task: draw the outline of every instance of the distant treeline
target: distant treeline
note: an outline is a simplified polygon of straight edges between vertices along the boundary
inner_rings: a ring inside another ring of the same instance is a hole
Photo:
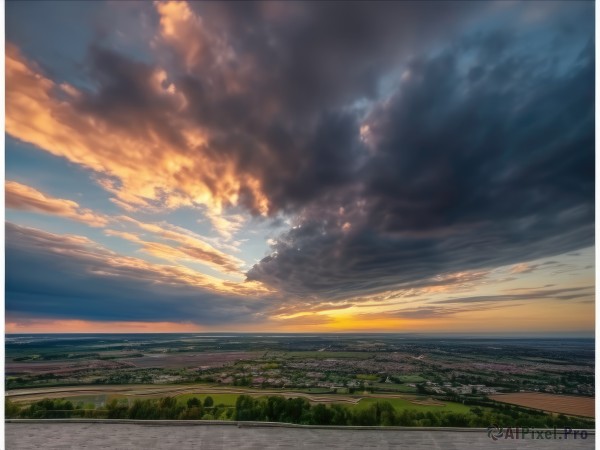
[[[340,404],[311,404],[304,398],[287,398],[280,396],[272,396],[254,397],[241,394],[237,399],[235,407],[220,404],[215,406],[212,397],[207,397],[203,400],[195,397],[188,399],[185,404],[172,397],[154,399],[136,400],[130,404],[124,401],[113,400],[101,409],[84,409],[80,406],[74,406],[71,401],[60,399],[45,399],[24,407],[6,399],[6,418],[73,418],[80,417],[120,419],[157,420],[214,420],[263,421],[315,425],[396,426],[485,427],[493,424],[502,424],[502,426],[519,426],[542,428],[549,427],[594,428],[594,421],[561,415],[551,415],[533,411],[527,411],[507,405],[493,409],[474,407],[467,413],[460,413],[449,411],[420,411],[408,409],[397,411],[389,402],[379,401],[366,408],[355,408]]]

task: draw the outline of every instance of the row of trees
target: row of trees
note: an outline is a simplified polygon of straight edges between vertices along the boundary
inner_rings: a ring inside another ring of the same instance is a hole
[[[372,404],[367,408],[352,408],[339,404],[319,404],[313,405],[304,398],[285,398],[281,396],[254,397],[240,394],[234,407],[221,404],[215,405],[213,399],[209,396],[202,400],[196,397],[188,399],[186,403],[179,402],[176,398],[168,397],[157,399],[136,400],[131,403],[126,400],[112,400],[103,409],[85,409],[79,404],[74,406],[71,401],[60,399],[45,399],[23,407],[6,399],[5,408],[7,418],[56,418],[89,417],[119,419],[216,420],[262,421],[320,425],[397,426],[487,427],[491,424],[500,424],[504,426],[523,426],[531,428],[540,428],[549,427],[594,428],[594,421],[561,415],[550,415],[506,405],[497,409],[475,406],[466,413],[460,413],[449,411],[421,411],[406,409],[398,411],[388,402],[382,400]]]
[[[230,420],[233,415],[233,408],[221,404],[215,406],[212,397],[208,396],[202,401],[198,398],[194,397],[187,400],[186,404],[182,404],[172,397],[166,397],[158,399],[135,400],[131,405],[115,399],[107,404],[107,417],[114,419],[126,419],[149,420],[169,419],[190,420]]]
[[[214,405],[213,397],[207,396],[203,401],[197,397],[189,398],[185,404],[180,404],[174,397],[167,397],[156,399],[136,400],[132,403],[122,399],[113,399],[103,408],[86,408],[81,403],[74,405],[71,401],[62,399],[44,399],[33,403],[26,407],[6,399],[5,404],[5,413],[7,418],[36,418],[40,419],[61,418],[96,418],[148,420],[153,419],[213,420],[211,419],[230,420],[233,415],[233,408],[222,405]]]
[[[7,399],[5,402],[5,418],[68,418],[79,415],[83,416],[84,410],[80,408],[76,408],[71,401],[60,399],[44,399],[34,403],[24,408],[13,402]]]
[[[242,421],[266,421],[321,425],[389,426],[479,427],[487,427],[491,424],[504,424],[504,426],[522,426],[540,428],[549,427],[594,428],[594,421],[579,418],[544,414],[534,411],[528,411],[507,405],[500,409],[474,407],[467,414],[449,411],[421,411],[406,409],[398,411],[389,402],[379,401],[366,408],[351,408],[338,404],[321,404],[311,405],[305,398],[296,398],[286,399],[280,396],[273,396],[256,398],[250,396],[242,395],[237,398],[234,419]]]

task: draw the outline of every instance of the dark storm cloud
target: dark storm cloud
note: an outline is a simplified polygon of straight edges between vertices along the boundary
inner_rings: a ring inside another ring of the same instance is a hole
[[[88,114],[101,120],[111,130],[122,130],[133,137],[155,133],[159,135],[167,142],[181,149],[185,148],[184,140],[174,121],[172,114],[177,108],[177,102],[170,96],[157,93],[157,88],[160,83],[156,80],[157,70],[153,65],[131,59],[115,51],[94,45],[88,51],[86,70],[93,89],[76,99],[75,109],[82,114]],[[162,155],[157,151],[157,158]]]
[[[162,266],[126,264],[114,254],[81,237],[58,235],[6,223],[6,257],[9,262],[6,267],[6,308],[12,318],[40,318],[115,321],[190,321],[203,325],[213,325],[241,322],[257,322],[264,319],[262,313],[266,304],[261,300],[235,298],[190,285],[179,279],[176,272]]]
[[[361,169],[353,189],[305,207],[294,228],[281,236],[273,248],[274,252],[252,268],[247,276],[297,295],[319,294],[333,298],[377,291],[443,273],[495,267],[567,252],[594,244],[594,70],[593,21],[587,20],[580,29],[560,26],[572,18],[564,4],[566,19],[555,16],[527,40],[513,29],[477,33],[441,48],[434,56],[413,58],[395,94],[370,112],[364,123],[370,127],[364,137],[372,155]],[[564,36],[566,44],[560,46],[556,40]]]
[[[164,87],[170,84],[187,99],[185,109],[167,95],[157,95],[155,79],[156,67],[135,60],[112,49],[92,46],[87,64],[88,83],[94,89],[83,93],[75,105],[77,110],[115,129],[147,138],[150,130],[186,156],[201,155],[217,168],[233,166],[240,179],[248,175],[260,182],[261,192],[268,198],[271,215],[283,210],[292,214],[300,207],[332,190],[345,188],[356,180],[366,152],[359,138],[359,123],[365,108],[357,103],[376,100],[381,94],[383,77],[398,70],[398,64],[439,36],[449,34],[489,7],[472,3],[376,2],[350,2],[341,7],[337,2],[273,3],[207,3],[190,3],[199,19],[176,22],[180,27],[155,45],[167,54],[168,78],[162,82]],[[217,197],[221,174],[199,163],[181,168],[175,180],[202,180]],[[181,125],[196,126],[206,134],[207,142],[197,148],[186,148]],[[255,213],[259,211],[257,193],[243,180],[238,192],[241,203]],[[151,157],[157,165],[164,159],[160,149]],[[159,5],[158,10],[163,19],[170,14]]]
[[[260,69],[259,76],[249,77],[258,93],[257,98],[272,98],[284,105],[286,114],[310,115],[328,108],[350,104],[362,98],[375,98],[378,94],[380,79],[387,69],[392,69],[409,54],[419,50],[439,36],[450,34],[458,27],[466,25],[478,11],[486,10],[487,6],[466,2],[401,2],[347,2],[342,6],[337,2],[248,2],[240,4],[214,2],[210,3],[191,3],[192,7],[205,19],[204,26],[217,35],[225,35],[240,58],[231,63],[237,67],[247,56],[256,62],[255,68]]]

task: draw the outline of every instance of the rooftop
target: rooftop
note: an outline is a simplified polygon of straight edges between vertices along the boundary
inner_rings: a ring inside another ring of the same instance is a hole
[[[145,423],[120,423],[16,421],[5,423],[6,450],[27,449],[137,449],[232,449],[293,449],[297,448],[316,449],[428,449],[462,450],[494,449],[594,449],[595,437],[592,431],[585,439],[569,439],[567,446],[559,431],[556,439],[521,439],[502,439],[495,441],[488,437],[486,430],[410,429],[378,429],[295,427],[243,425],[208,425],[204,423],[150,421]]]

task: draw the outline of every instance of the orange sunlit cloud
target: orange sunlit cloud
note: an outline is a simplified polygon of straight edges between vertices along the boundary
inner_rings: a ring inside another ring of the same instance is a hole
[[[220,214],[224,206],[237,204],[241,190],[250,192],[258,210],[266,214],[268,202],[261,190],[260,182],[249,174],[238,173],[232,162],[225,159],[215,160],[205,152],[205,141],[190,136],[201,136],[203,132],[176,113],[180,110],[180,96],[155,81],[165,73],[162,69],[147,69],[139,71],[137,80],[157,102],[157,111],[140,111],[135,123],[129,128],[93,114],[77,110],[74,104],[83,94],[71,86],[67,89],[47,78],[31,63],[27,61],[15,46],[8,44],[6,51],[6,130],[11,136],[35,145],[41,149],[98,172],[102,176],[101,185],[115,196],[118,202],[129,207],[153,207],[156,203],[169,208],[188,205],[203,205]],[[68,95],[66,99],[59,99],[58,91]]]

